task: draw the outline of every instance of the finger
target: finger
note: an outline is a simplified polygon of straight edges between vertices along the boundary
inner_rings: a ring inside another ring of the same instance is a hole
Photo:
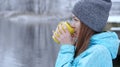
[[[68,29],[67,28],[65,24],[62,25],[64,30]]]
[[[61,25],[61,30],[62,34],[66,33],[64,28],[64,24]]]
[[[61,23],[58,27],[60,35],[61,33],[62,35],[62,28]]]
[[[59,32],[58,26],[56,29],[56,32]]]
[[[63,26],[66,33],[69,33],[68,29],[66,25]]]
[[[59,25],[56,30],[56,33],[60,35],[61,33],[59,27]]]
[[[65,24],[64,23],[60,26],[62,26],[62,29],[65,33]]]
[[[53,31],[53,36],[55,36],[59,37],[59,36],[53,29],[52,33]]]
[[[55,31],[54,35],[54,39],[55,37],[59,42],[60,40],[60,39],[57,35]]]
[[[61,33],[59,32],[55,32],[55,35],[58,37],[60,37]]]

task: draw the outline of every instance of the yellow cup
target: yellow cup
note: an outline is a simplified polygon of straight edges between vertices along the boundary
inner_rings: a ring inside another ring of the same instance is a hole
[[[66,22],[60,22],[58,25],[56,30],[57,30],[61,31],[58,29],[58,27],[60,24],[65,24],[67,28],[71,35],[74,33],[74,30],[69,23],[65,21]],[[52,37],[55,42],[59,44],[61,43],[54,37],[55,34],[58,38],[60,36],[55,32],[57,31],[54,32]],[[62,29],[64,29],[63,26]]]

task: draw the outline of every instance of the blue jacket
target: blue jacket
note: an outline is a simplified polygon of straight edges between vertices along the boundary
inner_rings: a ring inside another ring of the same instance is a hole
[[[92,36],[90,40],[89,47],[83,52],[75,58],[74,57],[76,47],[72,45],[68,44],[66,44],[62,45],[59,52],[58,57],[56,61],[55,67],[113,67],[112,63],[112,59],[115,59],[117,55],[118,51],[119,44],[119,40],[117,34],[114,32],[104,32],[102,33],[96,34]]]

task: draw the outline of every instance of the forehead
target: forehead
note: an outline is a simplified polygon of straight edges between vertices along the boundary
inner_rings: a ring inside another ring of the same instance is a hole
[[[73,14],[72,14],[72,18],[79,19]]]

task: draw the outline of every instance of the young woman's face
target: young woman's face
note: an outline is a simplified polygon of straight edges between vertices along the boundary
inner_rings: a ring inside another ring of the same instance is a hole
[[[72,26],[75,30],[75,32],[74,36],[77,37],[79,36],[80,28],[80,23],[81,23],[79,19],[75,16],[73,14],[72,21]]]

